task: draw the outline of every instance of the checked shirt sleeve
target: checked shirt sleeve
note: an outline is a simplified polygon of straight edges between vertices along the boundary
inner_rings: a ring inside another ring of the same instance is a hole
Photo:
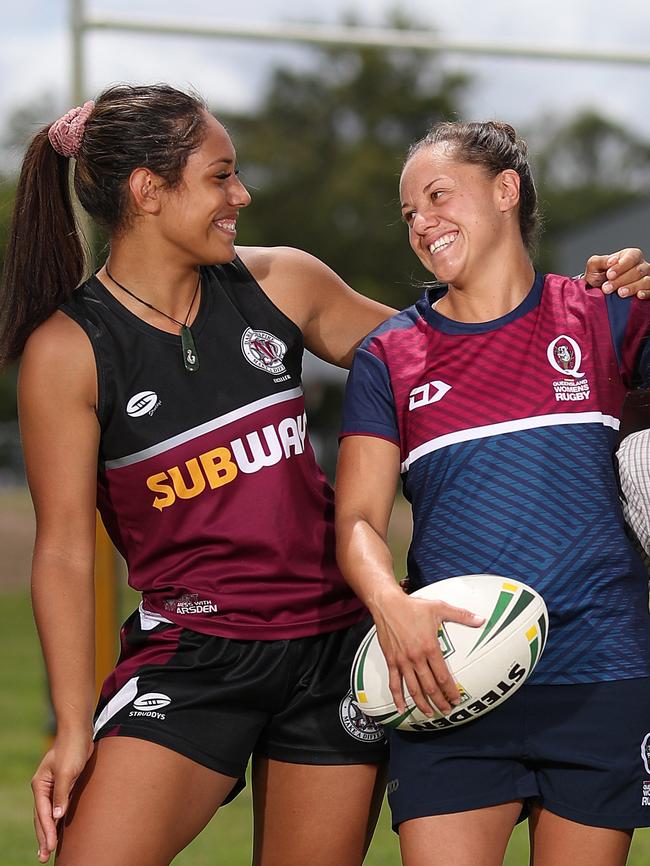
[[[642,430],[626,437],[622,442],[617,453],[621,491],[621,498],[624,516],[642,550],[646,563],[650,568],[650,430]]]

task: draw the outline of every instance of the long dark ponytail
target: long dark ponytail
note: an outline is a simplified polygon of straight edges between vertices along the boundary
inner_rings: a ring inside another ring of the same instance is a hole
[[[85,210],[110,234],[126,228],[129,218],[128,180],[134,168],[145,167],[164,178],[169,188],[179,186],[188,156],[202,143],[205,130],[204,101],[163,84],[133,87],[121,85],[109,88],[100,95],[86,120],[84,134],[75,156],[73,179],[75,191]],[[34,136],[25,156],[17,188],[13,219],[6,252],[0,304],[0,368],[18,358],[30,333],[66,300],[83,279],[86,259],[83,239],[75,220],[71,192],[70,160],[56,152],[48,137],[49,126]]]
[[[80,234],[76,225],[70,189],[70,161],[56,152],[50,143],[47,126],[35,135],[26,153],[17,187],[12,224],[6,249],[2,291],[0,295],[0,367],[18,358],[31,331],[48,317],[83,278],[85,256]]]

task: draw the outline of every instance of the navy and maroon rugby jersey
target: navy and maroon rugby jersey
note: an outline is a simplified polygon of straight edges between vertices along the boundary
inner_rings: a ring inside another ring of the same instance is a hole
[[[191,328],[201,366],[191,373],[184,368],[179,337],[151,326],[127,310],[94,276],[61,308],[84,328],[92,343],[98,371],[101,435],[98,476],[98,506],[109,535],[129,566],[129,583],[143,594],[143,609],[155,616],[201,632],[239,639],[286,639],[337,630],[361,619],[365,610],[344,581],[335,563],[332,491],[317,464],[307,434],[301,379],[303,344],[301,331],[269,299],[239,259],[231,264],[202,268],[201,306]]]
[[[409,578],[415,588],[448,577],[469,573],[494,573],[528,582],[542,594],[550,611],[549,644],[530,681],[540,683],[576,683],[650,675],[650,625],[647,574],[626,536],[612,463],[622,405],[634,375],[650,368],[650,305],[588,289],[582,281],[538,275],[528,296],[514,311],[492,322],[465,324],[450,320],[431,308],[444,291],[443,285],[428,290],[418,302],[371,333],[357,351],[347,389],[342,434],[383,437],[400,446],[403,488],[414,510],[414,532],[408,559]]]

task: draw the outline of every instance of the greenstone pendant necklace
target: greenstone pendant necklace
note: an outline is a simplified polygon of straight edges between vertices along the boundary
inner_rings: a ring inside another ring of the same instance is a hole
[[[199,368],[199,362],[198,355],[192,334],[190,328],[187,324],[196,299],[201,282],[200,271],[198,278],[196,287],[184,321],[182,322],[167,314],[150,303],[139,297],[115,279],[110,272],[106,263],[105,265],[106,275],[121,289],[140,303],[152,310],[162,315],[179,326],[181,329],[180,333],[183,361],[185,368],[188,372],[196,372]]]

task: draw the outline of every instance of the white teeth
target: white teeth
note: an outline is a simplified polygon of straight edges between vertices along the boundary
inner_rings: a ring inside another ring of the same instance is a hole
[[[233,220],[217,220],[215,224],[229,231],[235,231],[236,227],[236,222]]]
[[[431,254],[433,254],[445,247],[451,244],[457,238],[457,233],[451,233],[443,236],[437,239],[434,243],[429,246],[429,250]]]

